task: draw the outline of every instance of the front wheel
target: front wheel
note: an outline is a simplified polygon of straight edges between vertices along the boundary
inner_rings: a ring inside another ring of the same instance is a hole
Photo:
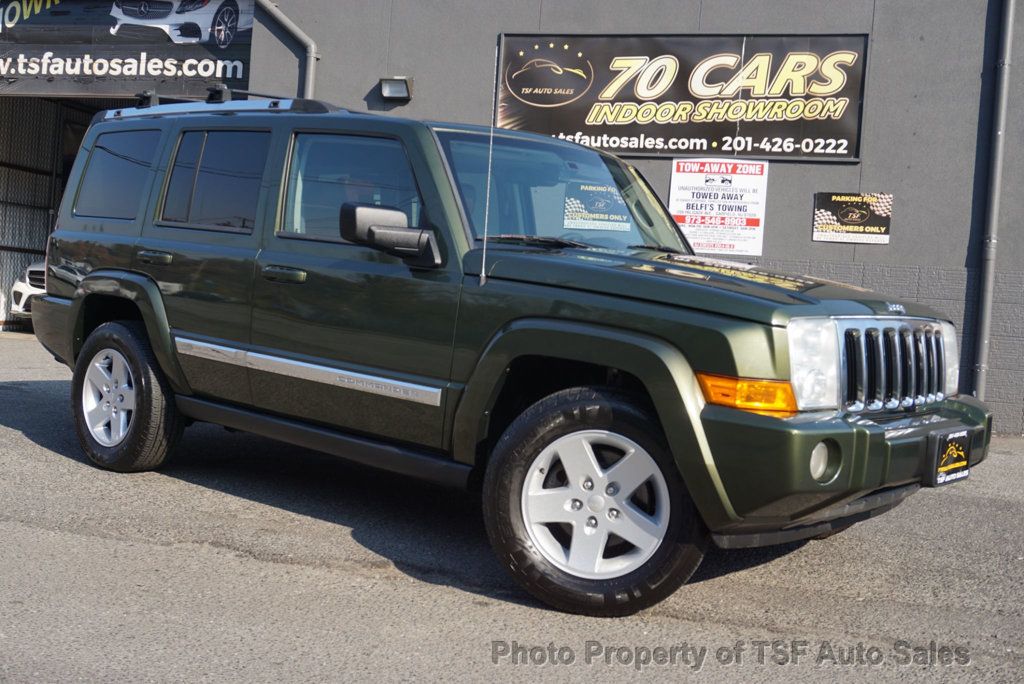
[[[493,548],[516,580],[531,594],[553,607],[570,612],[596,616],[630,615],[669,596],[693,574],[703,557],[709,537],[662,438],[658,423],[625,396],[605,389],[577,388],[556,393],[538,402],[516,419],[499,441],[484,478],[484,517]]]

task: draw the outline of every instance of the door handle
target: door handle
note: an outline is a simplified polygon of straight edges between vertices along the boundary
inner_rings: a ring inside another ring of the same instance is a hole
[[[261,270],[262,277],[273,282],[302,284],[306,282],[307,276],[307,272],[303,270],[289,267],[273,265],[263,266]]]
[[[173,254],[161,251],[143,250],[137,253],[137,256],[140,261],[147,264],[158,265],[170,265],[173,260]]]

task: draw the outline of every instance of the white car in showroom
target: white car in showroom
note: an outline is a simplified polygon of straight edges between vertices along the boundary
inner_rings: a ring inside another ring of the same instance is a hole
[[[160,29],[175,43],[184,44],[209,43],[221,48],[229,47],[240,32],[252,29],[254,20],[254,0],[115,0],[110,14],[117,22],[110,30],[115,36],[123,25],[143,26]]]
[[[45,294],[45,262],[37,262],[30,265],[23,274],[15,283],[12,290],[12,307],[11,314],[15,319],[31,319],[32,299],[36,296]]]

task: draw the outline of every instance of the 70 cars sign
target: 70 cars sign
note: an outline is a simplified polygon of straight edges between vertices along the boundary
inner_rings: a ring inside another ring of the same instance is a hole
[[[857,158],[862,100],[866,35],[783,36],[606,36],[502,35],[498,77],[499,93],[496,124],[501,127],[536,131],[630,156],[738,155],[763,158],[805,158],[846,161]]]

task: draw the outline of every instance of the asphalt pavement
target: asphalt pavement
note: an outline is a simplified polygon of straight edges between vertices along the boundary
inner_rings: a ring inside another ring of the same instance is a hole
[[[189,428],[173,464],[156,473],[119,476],[86,463],[75,438],[69,404],[70,371],[52,360],[29,335],[0,334],[0,681],[207,681],[594,680],[675,679],[694,674],[707,681],[974,679],[1020,681],[1024,666],[1024,439],[997,438],[989,458],[964,482],[919,493],[894,510],[829,539],[760,550],[712,551],[693,580],[667,601],[632,618],[592,619],[552,612],[520,592],[491,555],[475,497],[356,467],[331,457],[207,425]]]

